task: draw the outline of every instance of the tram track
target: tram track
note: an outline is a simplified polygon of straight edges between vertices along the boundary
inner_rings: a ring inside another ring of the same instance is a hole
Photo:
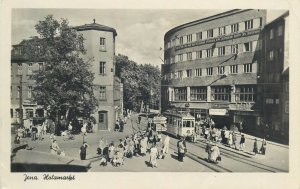
[[[251,166],[264,170],[270,172],[287,172],[284,170],[280,169],[267,165],[254,161],[250,159],[249,158],[249,157],[244,158],[240,157],[243,155],[236,154],[233,152],[229,152],[223,149],[220,149],[221,155],[239,162],[250,165]],[[192,145],[194,145],[201,148],[205,149],[205,144],[193,143],[189,143]]]
[[[212,164],[208,162],[204,159],[201,158],[194,153],[188,151],[185,155],[187,157],[199,163],[216,172],[232,172],[232,171],[217,164]],[[171,143],[170,144],[170,148],[176,152],[177,150],[177,149],[176,145],[175,145]]]

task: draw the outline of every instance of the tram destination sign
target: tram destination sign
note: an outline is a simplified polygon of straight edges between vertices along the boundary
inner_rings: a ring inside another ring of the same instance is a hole
[[[175,47],[175,50],[179,50],[190,47],[198,46],[206,44],[219,42],[223,41],[230,40],[242,37],[253,35],[259,34],[261,30],[260,27],[259,29],[251,30],[229,35],[226,35],[218,37],[211,39],[204,40],[186,44],[178,46]]]

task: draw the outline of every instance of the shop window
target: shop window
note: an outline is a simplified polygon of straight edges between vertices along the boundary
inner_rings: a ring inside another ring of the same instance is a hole
[[[230,101],[231,95],[231,87],[229,86],[216,86],[211,88],[211,100],[214,101]]]
[[[187,99],[187,92],[186,88],[176,88],[174,89],[175,93],[175,100],[178,101],[186,101]]]
[[[236,102],[254,102],[256,98],[255,99],[256,95],[255,96],[256,92],[256,87],[254,86],[250,86],[244,85],[246,86],[236,86],[236,92],[235,90],[236,98]]]
[[[191,87],[190,90],[190,100],[193,101],[202,101],[207,100],[207,91],[206,87]]]

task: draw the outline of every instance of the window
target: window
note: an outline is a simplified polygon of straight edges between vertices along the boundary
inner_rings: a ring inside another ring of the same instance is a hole
[[[186,73],[187,77],[192,77],[192,70],[190,69],[185,71],[187,72]]]
[[[244,73],[251,73],[252,71],[252,64],[251,63],[249,64],[244,64]]]
[[[29,99],[32,98],[32,86],[28,86],[28,97]]]
[[[270,61],[274,60],[274,51],[272,50],[270,51],[269,52],[269,59]]]
[[[173,57],[175,56],[171,57],[171,64],[174,63],[175,63],[175,57]]]
[[[230,68],[230,72],[231,74],[235,74],[238,73],[238,65],[231,65]]]
[[[100,40],[100,51],[105,51],[106,49],[106,39],[101,37]]]
[[[287,99],[285,102],[285,113],[289,113],[289,101]]]
[[[226,33],[226,31],[225,26],[223,27],[219,27],[218,29],[219,33],[218,31],[219,35],[225,35]]]
[[[22,55],[22,47],[15,47],[15,49],[13,51],[14,55]]]
[[[180,45],[184,44],[183,43],[183,37],[180,37],[179,40]]]
[[[251,86],[249,86],[245,85],[243,86],[236,86],[236,92],[235,90],[236,97],[235,95],[236,99],[236,102],[254,102],[256,97],[255,95],[256,91],[256,87],[254,86],[249,85]]]
[[[195,72],[195,76],[198,77],[202,76],[202,69],[200,68],[198,69],[196,69]]]
[[[211,30],[207,30],[207,38],[213,38],[213,29],[209,29]]]
[[[252,50],[252,42],[246,42],[248,43],[244,43],[244,52],[252,52],[253,48]]]
[[[186,88],[175,88],[174,92],[175,90],[175,100],[178,101],[186,101],[187,99],[187,92]]]
[[[182,78],[183,76],[183,71],[178,71],[177,74],[178,78]]]
[[[100,71],[99,69],[100,74],[105,74],[106,72],[106,62],[100,62]]]
[[[249,21],[245,21],[245,30],[248,30],[253,28],[253,20],[247,20]]]
[[[198,40],[202,40],[202,32],[198,32],[196,35],[197,39]]]
[[[273,39],[274,37],[274,29],[271,29],[270,32],[270,39]]]
[[[231,53],[234,54],[238,54],[238,46],[236,43],[235,45],[231,45]]]
[[[188,52],[187,55],[187,60],[192,60],[192,52]]]
[[[239,31],[239,25],[237,22],[236,24],[232,24],[231,27],[231,33],[234,33]]]
[[[211,94],[211,100],[214,101],[230,101],[231,95],[231,87],[229,86],[214,86],[216,87],[212,87]]]
[[[33,116],[33,109],[26,109],[26,114],[27,118],[32,118]]]
[[[18,75],[22,75],[22,63],[18,63]]]
[[[99,99],[104,100],[106,99],[106,86],[100,86],[99,89]]]
[[[13,109],[11,107],[10,112],[11,118],[13,118]]]
[[[40,70],[44,69],[43,68],[43,63],[38,63],[39,69]]]
[[[225,67],[223,66],[219,66],[218,69],[218,75],[223,75],[225,72]]]
[[[178,61],[181,61],[179,62],[183,61],[183,54],[179,54],[178,57]]]
[[[190,100],[193,101],[202,101],[207,100],[207,91],[206,87],[191,87],[190,90]]]
[[[20,86],[17,86],[17,98],[20,98],[20,94],[21,88]]]
[[[209,76],[213,75],[213,67],[208,67],[210,68],[206,68],[207,74]]]
[[[269,98],[266,99],[266,104],[274,104],[274,100]]]
[[[196,51],[196,59],[201,59],[202,57],[202,51]]]
[[[29,63],[28,66],[28,73],[26,74],[31,75],[32,75],[32,63]]]
[[[283,34],[283,26],[281,24],[278,28],[278,33],[277,31],[278,36],[282,36]]]
[[[192,34],[188,35],[187,36],[187,42],[192,42]]]
[[[225,55],[225,46],[221,47],[219,47],[218,50],[218,54],[219,56],[224,55]]]
[[[206,51],[207,57],[212,57],[213,54],[212,51],[213,53],[212,49],[207,49]]]

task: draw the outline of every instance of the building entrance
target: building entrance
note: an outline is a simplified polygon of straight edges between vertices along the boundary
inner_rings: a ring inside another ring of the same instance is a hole
[[[99,115],[98,130],[107,130],[108,128],[107,113],[107,111],[99,111],[98,114]]]

